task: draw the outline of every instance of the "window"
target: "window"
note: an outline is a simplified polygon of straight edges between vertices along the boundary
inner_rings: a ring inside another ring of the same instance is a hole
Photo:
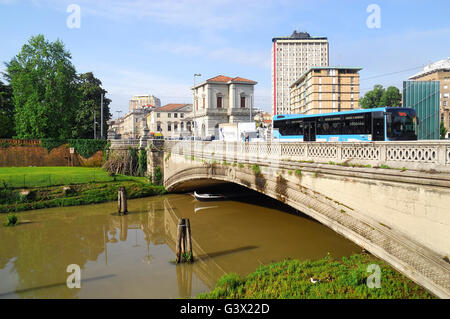
[[[182,121],[180,124],[181,131],[183,131],[184,127],[184,123]]]
[[[448,101],[447,103],[447,101],[443,101],[443,106],[447,106]]]
[[[160,113],[157,113],[157,118],[160,118]]]
[[[157,131],[160,132],[162,131],[161,127],[161,123],[159,121],[157,124]]]
[[[178,129],[178,123],[174,123],[174,131],[177,131]]]
[[[176,113],[174,113],[174,118],[177,118],[178,116],[178,114]]]
[[[222,96],[217,96],[217,108],[222,108]]]
[[[168,118],[171,118],[171,113],[168,113]]]
[[[171,123],[168,123],[168,130],[170,133],[171,129]]]
[[[203,97],[203,108],[205,108],[205,97]]]
[[[245,104],[245,96],[241,96],[241,103],[240,104],[241,108],[245,108],[246,107]]]
[[[181,113],[180,116],[180,118],[184,118],[184,113]]]

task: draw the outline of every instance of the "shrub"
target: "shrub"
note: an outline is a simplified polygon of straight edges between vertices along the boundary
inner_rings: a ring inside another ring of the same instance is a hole
[[[252,169],[255,175],[257,175],[261,174],[261,169],[259,165],[254,164],[253,166],[252,164]]]
[[[155,169],[153,179],[154,185],[161,185],[163,176],[162,175],[161,168],[162,167],[158,166]]]
[[[6,218],[6,222],[5,226],[15,226],[17,223],[18,219],[16,215],[12,213],[9,213]]]

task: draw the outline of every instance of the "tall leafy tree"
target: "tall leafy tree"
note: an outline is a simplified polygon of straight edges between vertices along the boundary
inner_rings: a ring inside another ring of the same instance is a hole
[[[79,103],[75,68],[71,62],[71,54],[64,48],[64,44],[59,40],[52,42],[47,41],[42,34],[30,38],[29,42],[22,47],[21,52],[12,59],[7,65],[7,72],[13,92],[13,100],[15,108],[15,128],[18,138],[68,138],[73,136],[74,116],[76,108]]]
[[[74,128],[74,137],[79,138],[93,138],[93,132],[94,112],[97,123],[99,123],[97,127],[98,136],[100,136],[101,106],[101,94],[105,94],[108,92],[102,88],[102,82],[94,76],[92,72],[87,72],[89,73],[80,74],[78,78],[78,87],[80,98],[80,103],[76,110],[75,119],[76,126]],[[112,101],[109,99],[104,97],[103,102],[104,107],[103,111],[104,131],[104,135],[106,138],[107,126],[107,121],[111,120],[111,116],[109,105]]]
[[[444,124],[445,123],[441,121],[440,124],[440,139],[445,139],[448,131],[447,130],[447,129]]]
[[[401,106],[402,102],[402,95],[397,87],[391,86],[386,89],[386,90],[383,94],[383,95],[380,101],[381,105],[379,106],[395,107],[397,107]]]
[[[364,109],[374,108],[382,106],[381,105],[381,100],[385,91],[385,90],[382,85],[375,85],[373,90],[370,91],[366,93],[364,97],[360,99],[360,107]]]
[[[0,80],[0,138],[9,138],[13,136],[15,132],[14,129],[14,105],[12,99],[12,90],[10,86],[5,84]]]

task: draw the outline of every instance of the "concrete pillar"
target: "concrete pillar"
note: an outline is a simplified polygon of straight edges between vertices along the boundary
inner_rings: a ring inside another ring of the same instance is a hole
[[[147,151],[147,175],[152,178],[153,184],[156,181],[153,181],[154,175],[158,166],[163,177],[164,177],[164,150],[163,152],[164,144],[164,140],[152,140],[149,144]],[[163,183],[163,178],[160,182]]]

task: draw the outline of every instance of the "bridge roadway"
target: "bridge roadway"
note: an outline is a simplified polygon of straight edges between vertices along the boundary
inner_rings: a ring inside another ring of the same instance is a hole
[[[439,297],[450,299],[450,141],[384,142],[360,143],[260,143],[180,141],[149,141],[148,154],[148,173],[152,175],[157,166],[163,172],[165,188],[172,192],[190,190],[203,185],[222,182],[235,183],[263,193],[295,208],[334,230],[390,264],[401,272]],[[112,141],[112,149],[126,151],[129,146]]]

